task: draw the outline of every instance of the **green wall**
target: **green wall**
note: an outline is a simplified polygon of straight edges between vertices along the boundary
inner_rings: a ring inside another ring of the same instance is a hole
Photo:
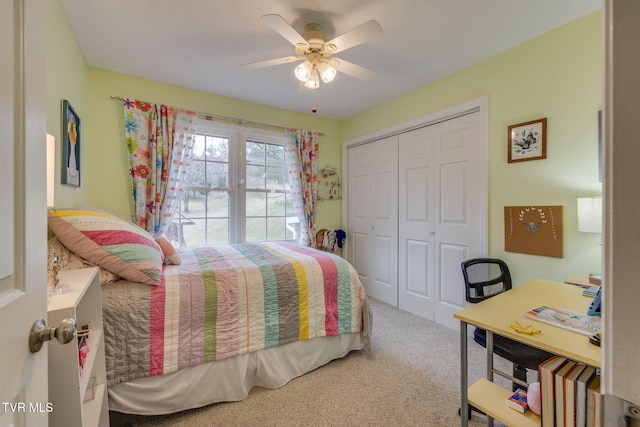
[[[601,271],[600,236],[577,232],[576,197],[601,194],[601,185],[598,181],[597,112],[602,107],[602,47],[601,12],[594,13],[442,79],[401,96],[342,122],[223,97],[93,68],[87,66],[59,0],[52,0],[47,3],[47,96],[48,132],[56,136],[58,146],[57,163],[60,164],[60,127],[61,99],[68,99],[82,119],[81,142],[82,187],[62,186],[57,178],[55,207],[91,206],[109,210],[124,217],[130,217],[132,212],[126,145],[124,141],[121,104],[111,96],[125,97],[173,105],[192,110],[282,126],[315,130],[325,134],[320,140],[320,164],[341,167],[341,143],[485,95],[489,96],[489,255],[504,258],[512,268],[515,284],[537,277],[561,281],[572,274]],[[564,210],[564,255],[563,259],[504,252],[503,206],[536,205],[562,205]],[[508,164],[506,146],[508,125],[548,117],[547,159]],[[341,226],[341,201],[323,201],[318,206],[318,227],[335,228]]]
[[[46,33],[46,43],[47,125],[47,132],[56,138],[56,184],[54,189],[55,203],[56,207],[77,207],[86,205],[88,200],[88,192],[91,179],[91,174],[87,172],[86,164],[91,152],[91,142],[87,140],[87,135],[90,124],[88,105],[88,71],[85,60],[63,8],[59,0],[46,1],[47,24]],[[80,188],[61,184],[62,156],[61,122],[62,106],[62,99],[68,100],[80,118],[80,165],[82,169]]]
[[[484,95],[489,97],[489,255],[506,259],[512,269],[515,283],[521,283],[536,277],[562,281],[573,274],[601,271],[601,254],[600,235],[577,232],[576,197],[602,194],[598,171],[598,138],[597,111],[602,108],[602,14],[596,12],[442,79],[385,103],[343,122],[343,140],[347,141]],[[557,258],[504,252],[504,206],[520,206],[524,205],[562,205],[564,217],[564,258]],[[507,159],[507,129],[509,125],[542,118],[548,118],[547,159],[508,164]]]

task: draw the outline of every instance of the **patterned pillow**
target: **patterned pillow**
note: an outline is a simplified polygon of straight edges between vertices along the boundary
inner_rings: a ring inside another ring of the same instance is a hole
[[[81,257],[127,280],[153,285],[159,285],[162,270],[163,254],[161,249],[149,233],[136,225],[107,212],[96,209],[51,209],[48,213],[48,225],[63,245]]]
[[[56,236],[55,236],[48,240],[48,258],[47,265],[50,265],[54,257],[58,257],[59,266],[61,271],[80,269],[90,267],[96,267],[94,264],[87,261],[65,247]],[[101,284],[105,285],[113,283],[119,279],[119,277],[113,273],[103,268],[99,267],[99,272]]]

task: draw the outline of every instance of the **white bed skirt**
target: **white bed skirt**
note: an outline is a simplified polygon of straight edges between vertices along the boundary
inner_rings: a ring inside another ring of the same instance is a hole
[[[197,366],[186,368],[170,374],[139,379],[129,382],[118,384],[108,389],[109,410],[136,415],[162,415],[200,407],[219,402],[237,401],[245,399],[252,387],[279,388],[295,378],[326,364],[332,360],[343,357],[351,351],[363,349],[362,335],[358,333],[300,341]]]

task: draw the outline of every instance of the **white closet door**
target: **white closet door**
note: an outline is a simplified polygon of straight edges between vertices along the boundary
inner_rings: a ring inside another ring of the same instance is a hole
[[[482,255],[484,248],[484,239],[486,215],[486,172],[482,162],[484,158],[480,136],[480,114],[476,112],[434,125],[435,151],[435,186],[437,195],[434,199],[435,209],[435,274],[437,286],[435,290],[436,304],[435,322],[454,328],[459,329],[459,322],[453,318],[453,314],[466,306],[464,284],[460,266],[461,262],[468,258]]]
[[[350,260],[358,272],[368,295],[381,301],[398,306],[397,268],[398,250],[397,217],[398,189],[397,185],[398,161],[398,136],[393,136],[378,141],[354,147],[349,149],[349,234],[348,239]]]
[[[435,318],[434,265],[435,247],[435,212],[434,208],[435,188],[435,155],[434,125],[401,134],[399,138],[399,265],[399,308],[432,320]]]
[[[459,323],[453,319],[453,313],[465,307],[464,286],[460,265],[465,258],[482,254],[485,216],[482,211],[486,209],[482,160],[482,145],[480,141],[480,114],[476,112],[401,134],[399,145],[399,308],[456,329]]]

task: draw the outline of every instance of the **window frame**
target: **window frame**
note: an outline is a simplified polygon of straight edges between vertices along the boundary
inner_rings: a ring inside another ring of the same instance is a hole
[[[229,147],[229,164],[228,188],[229,196],[229,221],[228,244],[246,242],[246,212],[247,178],[246,146],[248,142],[279,145],[287,149],[287,139],[283,132],[241,126],[203,119],[198,119],[195,133],[227,139]],[[284,190],[285,200],[292,192]]]

